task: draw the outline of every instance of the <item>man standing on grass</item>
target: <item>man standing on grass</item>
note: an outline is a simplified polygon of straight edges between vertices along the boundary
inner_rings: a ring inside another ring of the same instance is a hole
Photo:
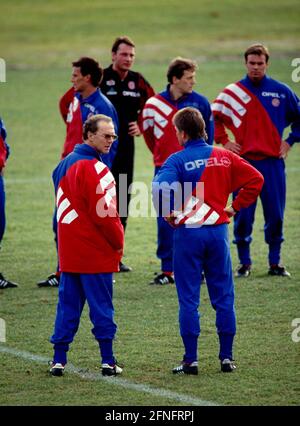
[[[204,96],[193,91],[193,87],[196,82],[196,72],[197,66],[195,62],[189,59],[178,57],[171,61],[167,73],[168,84],[166,90],[151,98],[146,103],[143,112],[143,134],[147,145],[153,155],[153,159],[155,167],[155,174],[157,174],[160,168],[169,155],[182,149],[178,142],[172,120],[175,113],[179,110],[185,107],[192,106],[198,109],[201,113],[204,119],[208,136],[207,143],[213,144],[213,124],[211,110],[209,102]],[[157,252],[157,256],[161,262],[161,273],[157,275],[150,284],[157,284],[161,285],[174,283],[173,274],[173,229],[164,221],[162,217],[157,217],[157,231],[158,235]]]
[[[86,300],[90,310],[90,318],[94,326],[92,331],[99,344],[102,361],[102,374],[108,376],[120,374],[122,370],[117,364],[113,354],[113,341],[117,327],[114,322],[113,293],[113,272],[117,272],[120,259],[123,252],[124,234],[116,206],[116,191],[114,178],[108,168],[102,161],[100,154],[108,154],[113,143],[117,138],[111,118],[104,115],[94,115],[85,122],[83,132],[84,143],[76,145],[74,151],[58,164],[52,175],[55,188],[57,211],[56,215],[58,235],[58,252],[61,275],[59,289],[59,297],[54,332],[50,342],[54,344],[54,355],[50,373],[55,376],[62,376],[67,360],[67,353],[79,326],[80,318]]]
[[[152,87],[140,73],[131,70],[134,63],[135,55],[135,44],[130,38],[126,36],[117,37],[112,46],[112,63],[109,67],[104,69],[103,78],[101,84],[101,90],[105,94],[115,107],[118,114],[119,121],[118,146],[111,170],[115,178],[117,186],[117,191],[118,209],[125,232],[128,218],[128,210],[130,199],[130,193],[129,188],[133,181],[134,163],[134,137],[141,135],[139,124],[141,120],[141,113],[147,99],[154,95],[154,91]],[[120,262],[120,272],[127,272],[131,271],[131,267]]]
[[[64,95],[60,101],[60,112],[66,124],[66,136],[62,154],[62,158],[65,158],[68,154],[72,152],[76,144],[81,144],[83,140],[82,135],[82,127],[87,118],[93,115],[101,113],[106,115],[112,118],[117,133],[118,129],[118,119],[116,111],[114,107],[109,100],[101,92],[99,85],[102,79],[103,71],[98,62],[91,58],[87,57],[83,57],[72,63],[72,74],[71,81],[73,85]],[[50,275],[44,280],[37,283],[38,287],[58,287],[60,278],[59,272],[57,267],[57,272]],[[111,168],[116,152],[117,140],[109,153],[102,156],[102,161]],[[53,233],[57,234],[55,228]]]
[[[262,204],[265,222],[264,230],[265,234],[265,240],[269,247],[269,275],[290,277],[290,274],[280,262],[281,245],[284,240],[283,235],[283,226],[286,192],[285,159],[292,145],[300,140],[300,101],[296,94],[286,85],[271,78],[266,75],[269,57],[268,49],[262,44],[251,45],[244,53],[247,76],[236,83],[228,85],[218,96],[212,105],[215,121],[215,139],[216,143],[222,144],[226,149],[240,155],[261,172],[264,177],[264,185],[260,196]],[[238,255],[240,263],[235,272],[236,277],[248,277],[251,271],[252,261],[250,254],[250,246],[256,206],[255,202],[246,209],[242,209],[234,218],[234,242],[237,246]],[[291,132],[285,141],[282,137],[284,129],[291,125]],[[230,140],[225,128],[232,132],[235,140]]]
[[[200,300],[201,275],[204,270],[209,295],[212,306],[216,312],[216,324],[220,347],[219,356],[222,372],[231,372],[236,368],[233,359],[233,342],[236,331],[236,323],[234,307],[234,289],[228,232],[229,218],[255,201],[263,184],[263,176],[247,162],[232,152],[210,146],[206,142],[205,123],[201,114],[197,109],[189,107],[177,112],[172,119],[179,143],[185,149],[170,156],[160,169],[153,181],[153,199],[157,212],[163,211],[166,221],[174,227],[174,272],[179,304],[179,318],[180,332],[185,350],[181,365],[173,369],[173,374],[198,374],[198,357],[197,348],[200,331],[200,319],[198,311]],[[233,204],[226,207],[228,196],[234,191],[238,191]],[[172,184],[173,191],[169,191]]]
[[[9,146],[6,142],[6,134],[7,136],[5,126],[0,116],[0,243],[1,243],[5,230],[6,223],[5,210],[5,199],[4,176],[4,170],[7,159],[9,155]],[[4,289],[17,287],[18,284],[8,280],[0,273],[0,289]]]

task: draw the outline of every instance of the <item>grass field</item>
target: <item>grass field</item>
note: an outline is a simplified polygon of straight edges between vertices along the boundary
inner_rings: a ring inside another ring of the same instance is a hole
[[[19,289],[0,291],[0,317],[6,321],[6,343],[0,343],[0,405],[95,405],[112,406],[125,405],[174,406],[198,404],[207,401],[223,405],[299,405],[300,391],[300,343],[292,342],[292,320],[300,317],[300,245],[299,146],[294,146],[287,160],[287,204],[285,220],[285,241],[282,252],[283,261],[292,274],[292,279],[267,277],[267,248],[263,241],[261,207],[257,212],[252,250],[254,259],[253,272],[247,281],[236,281],[236,305],[238,330],[235,344],[236,374],[221,376],[217,357],[218,345],[214,324],[214,313],[210,306],[206,286],[201,291],[201,336],[199,340],[200,373],[198,377],[173,377],[169,372],[181,359],[183,350],[178,331],[176,290],[174,286],[156,287],[147,285],[160,264],[155,256],[156,244],[156,226],[154,218],[130,218],[126,235],[125,262],[135,268],[131,274],[116,274],[115,297],[116,321],[119,327],[115,344],[116,355],[125,366],[123,380],[97,381],[99,365],[97,345],[92,336],[88,313],[85,308],[79,331],[69,353],[69,362],[77,368],[77,374],[69,372],[61,380],[47,376],[47,359],[51,359],[52,348],[48,341],[53,329],[57,296],[57,289],[37,289],[36,282],[55,270],[56,256],[51,227],[54,199],[50,173],[58,162],[64,138],[64,125],[58,114],[58,99],[70,85],[70,62],[82,55],[95,56],[105,66],[109,64],[111,43],[118,34],[129,34],[137,44],[136,70],[140,70],[158,91],[164,89],[168,62],[176,55],[195,58],[199,65],[197,89],[212,100],[225,85],[240,78],[244,72],[242,53],[249,44],[256,41],[266,42],[271,51],[270,75],[287,83],[300,95],[300,84],[291,80],[291,59],[300,56],[299,18],[300,6],[298,1],[205,1],[156,0],[149,2],[133,0],[80,2],[3,0],[0,13],[7,17],[1,25],[0,55],[6,62],[6,83],[0,83],[0,113],[6,124],[12,153],[6,168],[7,224],[0,257],[0,271],[20,285]],[[150,184],[153,173],[152,159],[142,139],[136,139],[136,158],[135,179]],[[233,264],[237,264],[236,249],[232,247]],[[83,373],[90,373],[90,378],[81,378]]]

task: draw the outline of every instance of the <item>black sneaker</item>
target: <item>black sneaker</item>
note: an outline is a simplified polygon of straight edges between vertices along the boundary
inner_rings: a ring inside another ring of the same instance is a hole
[[[268,274],[274,276],[280,276],[291,277],[291,274],[286,270],[284,266],[278,265],[271,265],[269,269]]]
[[[235,366],[234,361],[227,358],[221,361],[221,372],[233,372],[236,368],[236,364]]]
[[[236,268],[234,276],[237,277],[243,277],[245,278],[249,276],[251,272],[251,265],[243,264],[241,264]]]
[[[116,376],[121,374],[123,370],[116,362],[114,365],[107,364],[109,363],[105,363],[103,364],[102,365],[102,375],[105,376]]]
[[[0,272],[0,289],[11,288],[18,287],[18,284],[15,283],[7,280]]]
[[[164,274],[166,273],[162,273],[158,275],[157,275],[152,282],[148,283],[151,285],[162,285],[173,284],[175,283],[174,278],[170,275]]]
[[[198,363],[199,362],[195,361],[191,363],[187,363],[183,361],[182,361],[181,365],[178,366],[172,369],[173,374],[181,374],[194,375],[198,375]]]
[[[49,371],[51,375],[56,376],[63,376],[64,372],[64,370],[65,366],[63,364],[59,363],[50,362],[50,369]]]
[[[59,285],[60,278],[59,276],[55,274],[50,274],[47,279],[39,282],[37,284],[38,287],[58,287]]]
[[[126,265],[121,262],[119,264],[119,272],[128,272],[132,271],[132,268]]]

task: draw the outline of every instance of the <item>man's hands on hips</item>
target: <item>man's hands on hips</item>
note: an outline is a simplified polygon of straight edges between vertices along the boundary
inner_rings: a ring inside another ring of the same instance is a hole
[[[241,148],[241,146],[237,143],[233,141],[231,141],[229,140],[224,146],[224,148],[235,153],[236,154],[240,154]]]
[[[280,152],[280,158],[286,159],[289,151],[291,147],[286,141],[282,141],[281,143]]]
[[[224,208],[224,212],[226,213],[229,218],[234,216],[237,212],[232,206],[233,205],[230,205]]]

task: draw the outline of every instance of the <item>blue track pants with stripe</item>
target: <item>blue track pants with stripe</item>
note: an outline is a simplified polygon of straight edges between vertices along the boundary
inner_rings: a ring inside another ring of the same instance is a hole
[[[82,311],[86,300],[89,306],[89,314],[93,327],[92,332],[99,344],[103,363],[114,363],[112,344],[116,331],[117,327],[114,321],[114,309],[112,300],[113,292],[112,273],[87,274],[69,273],[62,272],[60,280],[59,291],[59,300],[58,302],[54,333],[49,341],[55,345],[54,362],[66,363],[66,353],[78,329]]]
[[[280,264],[280,254],[281,244],[284,240],[283,235],[283,224],[286,196],[286,187],[285,164],[283,159],[268,158],[263,160],[248,160],[250,164],[254,166],[264,177],[264,184],[260,196],[262,204],[265,223],[264,227],[265,241],[269,246],[269,264]],[[247,208],[241,209],[234,217],[234,242],[237,246],[239,259],[241,264],[252,264],[252,260],[250,254],[250,244],[252,240],[252,233],[257,202],[255,202]]]

